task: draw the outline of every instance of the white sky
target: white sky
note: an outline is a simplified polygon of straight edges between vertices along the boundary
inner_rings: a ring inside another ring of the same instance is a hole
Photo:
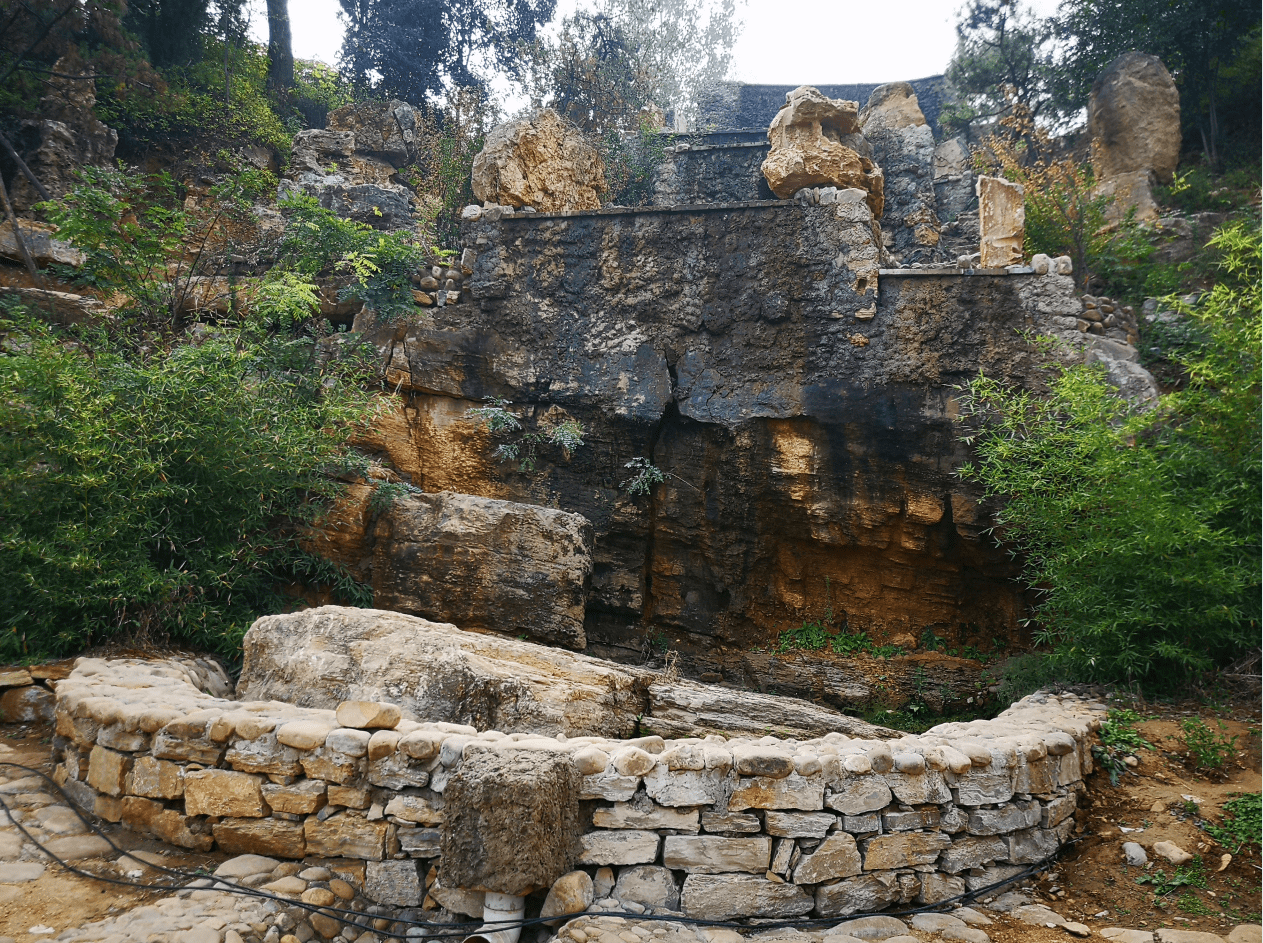
[[[909,80],[943,72],[955,47],[954,18],[962,0],[784,0],[746,0],[742,15],[746,26],[734,49],[734,64],[730,78],[757,84],[833,84]],[[342,39],[337,0],[289,0],[295,56],[335,64]],[[266,41],[266,21],[261,2],[256,2],[252,28],[261,41]],[[1059,0],[1029,0],[1027,5],[1044,16],[1056,11]],[[576,0],[558,0],[558,15],[573,10]]]

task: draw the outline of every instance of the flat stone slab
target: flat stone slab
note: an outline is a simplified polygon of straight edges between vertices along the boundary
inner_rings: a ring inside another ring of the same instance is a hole
[[[17,862],[0,867],[0,883],[7,884],[16,884],[30,882],[38,879],[45,873],[45,865],[35,862]]]

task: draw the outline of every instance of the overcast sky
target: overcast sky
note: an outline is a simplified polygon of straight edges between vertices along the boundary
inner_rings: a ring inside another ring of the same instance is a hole
[[[937,74],[944,70],[955,46],[954,18],[963,0],[777,0],[748,0],[743,9],[745,28],[735,47],[731,78],[757,84],[833,84],[906,80]],[[336,0],[289,0],[295,55],[335,64],[342,37]],[[253,24],[257,37],[266,41],[266,18],[258,2]],[[1033,0],[1027,4],[1044,15],[1055,11],[1058,0]],[[576,0],[559,0],[559,14],[573,10]]]

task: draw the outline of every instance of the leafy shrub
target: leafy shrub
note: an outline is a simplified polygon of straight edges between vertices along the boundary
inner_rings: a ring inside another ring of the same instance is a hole
[[[626,135],[614,130],[607,131],[600,140],[598,147],[604,162],[609,203],[626,206],[640,206],[651,204],[658,169],[664,160],[669,137],[655,128],[643,117],[635,134]]]
[[[831,644],[832,651],[836,654],[853,654],[870,653],[874,650],[872,643],[866,632],[862,631],[858,633],[841,633],[833,637]]]
[[[118,636],[132,642],[169,639],[231,653],[254,618],[283,604],[274,587],[302,573],[329,575],[329,568],[307,558],[297,543],[302,525],[315,520],[337,486],[323,472],[345,446],[348,423],[362,421],[373,412],[358,375],[350,370],[322,375],[312,362],[312,343],[289,337],[270,337],[246,327],[224,326],[208,338],[144,356],[133,355],[99,330],[69,338],[11,308],[0,319],[0,547],[0,658],[62,654]]]
[[[328,112],[347,104],[352,104],[356,99],[354,86],[337,70],[318,61],[299,60],[295,62],[294,85],[289,91],[289,103],[302,118],[301,127],[293,128],[294,132],[305,127],[322,128],[326,126]]]
[[[999,535],[1024,552],[1026,580],[1038,594],[1036,640],[1050,647],[1055,670],[1081,678],[1137,681],[1152,686],[1173,684],[1229,660],[1257,644],[1259,628],[1260,348],[1259,231],[1239,222],[1220,231],[1210,243],[1220,254],[1217,285],[1189,315],[1201,325],[1206,342],[1182,355],[1191,381],[1186,389],[1165,398],[1162,411],[1141,413],[1117,396],[1097,367],[1054,367],[1049,396],[1006,388],[984,376],[970,383],[962,402],[962,417],[974,425],[964,439],[977,445],[978,462],[964,466],[961,475],[984,484],[988,494],[1004,498],[997,519]]]
[[[338,292],[341,300],[359,300],[386,320],[423,312],[412,297],[412,278],[426,262],[426,252],[413,235],[404,230],[382,233],[365,224],[339,217],[309,196],[293,195],[281,203],[287,219],[279,250],[279,263],[310,279],[320,275],[341,277],[349,282]]]
[[[1222,804],[1222,825],[1206,825],[1204,830],[1231,853],[1236,854],[1244,847],[1260,848],[1260,836],[1263,832],[1263,794],[1255,792],[1238,795]]]
[[[1236,752],[1236,738],[1226,736],[1226,725],[1219,721],[1220,732],[1213,731],[1201,718],[1188,718],[1181,723],[1185,745],[1195,770],[1199,772],[1221,772]]]

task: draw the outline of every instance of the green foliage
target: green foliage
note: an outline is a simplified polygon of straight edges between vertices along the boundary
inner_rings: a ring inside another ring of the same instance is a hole
[[[180,300],[188,286],[188,278],[196,272],[198,259],[186,260],[186,244],[206,232],[179,204],[174,183],[167,173],[146,177],[103,168],[86,167],[80,172],[78,184],[60,200],[40,207],[60,229],[59,236],[84,251],[88,258],[75,277],[92,286],[125,294],[133,303],[130,311],[175,324]]]
[[[452,88],[486,88],[490,76],[488,66],[513,71],[518,47],[534,40],[538,27],[551,20],[556,0],[340,0],[342,20],[346,28],[340,60],[353,83],[382,97],[396,97],[417,105]]]
[[[831,641],[831,636],[824,626],[817,622],[804,622],[800,627],[784,630],[779,634],[773,651],[777,653],[784,653],[792,651],[819,651],[825,648]]]
[[[937,635],[931,627],[926,627],[923,631],[920,637],[919,642],[920,647],[927,651],[941,651],[946,649],[947,640]]]
[[[665,481],[667,476],[665,472],[653,465],[650,460],[641,456],[636,456],[626,463],[624,468],[632,472],[632,476],[619,486],[633,496],[650,494],[655,487]]]
[[[877,646],[873,648],[871,653],[875,658],[884,659],[890,659],[902,656],[908,653],[901,646],[890,644],[892,645]]]
[[[970,0],[959,10],[956,28],[957,47],[947,71],[948,77],[962,94],[961,101],[953,104],[948,120],[955,126],[962,128],[974,119],[993,119],[1007,113],[1017,104],[1033,116],[1041,115],[1050,106],[1055,72],[1055,31],[1052,22],[1040,18],[1014,0]]]
[[[336,488],[324,470],[345,446],[346,424],[366,418],[372,409],[356,372],[322,374],[311,360],[312,344],[287,337],[266,337],[243,327],[224,326],[213,336],[138,358],[97,330],[71,338],[10,309],[0,319],[0,566],[0,658],[62,654],[115,637],[135,642],[170,640],[231,652],[254,617],[284,604],[274,587],[304,573],[330,577],[298,545],[302,525],[314,521]]]
[[[1196,166],[1176,175],[1171,184],[1154,188],[1155,199],[1163,206],[1191,213],[1202,211],[1228,211],[1241,209],[1248,205],[1252,196],[1259,191],[1259,166],[1255,165],[1235,168],[1221,175],[1214,174],[1204,167]]]
[[[557,34],[540,36],[529,48],[525,57],[523,84],[534,108],[550,107],[584,131],[599,136],[614,132],[635,130],[641,117],[641,109],[651,102],[654,89],[651,77],[637,60],[638,46],[621,26],[607,15],[581,9],[563,19]]]
[[[1222,721],[1218,721],[1219,732],[1214,731],[1200,718],[1190,718],[1181,722],[1184,742],[1195,771],[1203,773],[1221,773],[1236,753],[1236,737],[1229,738],[1226,734],[1227,727]]]
[[[1197,855],[1186,865],[1178,868],[1169,879],[1164,870],[1159,869],[1150,874],[1143,875],[1135,879],[1138,885],[1153,885],[1156,900],[1166,896],[1181,887],[1189,887],[1205,889],[1207,885],[1207,875],[1202,857]]]
[[[426,253],[412,234],[404,230],[382,233],[365,224],[343,218],[320,206],[313,197],[293,196],[281,203],[288,219],[278,252],[280,263],[307,278],[323,275],[349,276],[350,282],[338,292],[341,299],[359,300],[386,320],[419,313],[423,310],[413,301],[411,278],[426,262]]]
[[[354,86],[335,69],[318,61],[297,60],[295,64],[294,83],[288,94],[288,101],[301,117],[303,126],[317,128],[325,126],[329,112],[341,106],[354,103],[356,99]]]
[[[1064,43],[1059,55],[1058,82],[1065,107],[1073,110],[1085,104],[1096,76],[1109,62],[1128,51],[1141,50],[1161,58],[1180,86],[1181,118],[1201,139],[1209,164],[1219,163],[1220,100],[1232,95],[1233,85],[1253,83],[1253,108],[1245,111],[1246,118],[1258,122],[1258,73],[1232,74],[1240,54],[1253,52],[1254,67],[1257,71],[1257,39],[1260,21],[1259,5],[1248,0],[1179,0],[1158,4],[1143,0],[1066,0],[1056,18],[1056,28]]]
[[[267,91],[268,60],[265,47],[247,42],[235,42],[209,36],[204,38],[200,57],[170,65],[162,72],[167,84],[163,94],[149,97],[133,95],[119,99],[107,94],[97,104],[98,115],[108,123],[125,128],[129,135],[141,141],[166,142],[172,137],[197,136],[219,142],[257,143],[288,156],[290,140],[296,128],[286,122]]]
[[[466,418],[476,421],[493,434],[513,433],[512,439],[497,446],[493,454],[502,462],[516,462],[521,473],[532,473],[540,462],[539,452],[542,447],[550,445],[559,447],[567,460],[583,443],[584,428],[578,421],[568,418],[540,429],[524,432],[520,417],[511,411],[507,400],[490,398],[487,406],[471,408],[466,414]]]
[[[389,509],[397,499],[423,493],[421,489],[404,482],[383,482],[376,486],[370,498],[368,506],[370,513],[377,514]]]
[[[848,655],[866,653],[872,653],[874,649],[871,641],[866,632],[862,631],[858,633],[839,633],[832,638],[831,645],[832,651],[836,654]]]
[[[1255,792],[1238,795],[1222,804],[1222,825],[1207,824],[1204,830],[1231,853],[1236,854],[1243,848],[1260,848],[1260,836],[1263,832],[1263,794]]]
[[[1077,677],[1170,685],[1227,661],[1256,645],[1259,628],[1260,350],[1259,231],[1241,222],[1224,228],[1211,242],[1220,253],[1217,284],[1190,315],[1206,333],[1204,345],[1183,355],[1190,386],[1166,398],[1159,412],[1137,412],[1118,396],[1096,368],[1054,366],[1049,396],[1005,388],[983,376],[971,383],[962,401],[962,414],[975,428],[964,439],[977,445],[978,463],[965,466],[960,473],[1005,500],[998,516],[999,533],[1024,553],[1027,581],[1039,595],[1037,642],[1050,646],[1055,669]]]
[[[1153,750],[1153,746],[1134,729],[1134,725],[1143,719],[1133,711],[1125,709],[1115,709],[1110,711],[1099,732],[1100,744],[1092,748],[1093,755],[1099,764],[1108,774],[1113,785],[1117,785],[1121,776],[1127,770],[1126,757],[1135,755],[1141,748]]]

